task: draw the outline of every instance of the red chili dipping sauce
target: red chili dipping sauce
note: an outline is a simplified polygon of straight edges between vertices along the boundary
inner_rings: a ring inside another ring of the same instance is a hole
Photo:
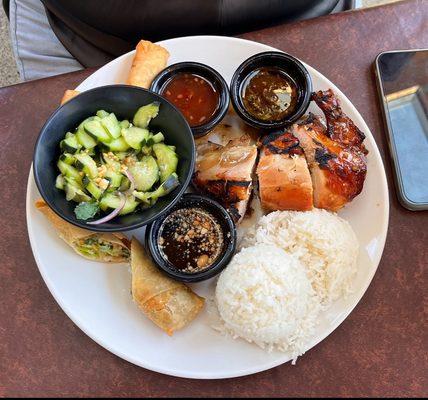
[[[191,127],[201,125],[209,121],[215,113],[219,104],[219,94],[215,89],[211,83],[204,78],[198,75],[189,73],[179,73],[172,78],[164,87],[161,94],[175,105],[182,113]]]

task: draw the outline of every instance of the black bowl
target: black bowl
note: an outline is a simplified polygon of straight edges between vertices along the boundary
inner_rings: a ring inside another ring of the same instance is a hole
[[[309,73],[302,63],[294,57],[288,54],[280,52],[269,51],[256,54],[243,62],[235,72],[232,78],[230,89],[232,104],[237,114],[248,124],[257,128],[270,130],[279,129],[295,121],[302,116],[308,107],[310,102],[312,90],[312,81]],[[256,70],[263,67],[274,67],[283,71],[291,77],[297,85],[298,91],[298,98],[296,107],[294,111],[281,121],[270,122],[258,120],[245,109],[242,99],[243,86],[248,76]]]
[[[109,232],[123,231],[137,228],[146,225],[168,210],[176,203],[187,188],[190,182],[194,167],[195,159],[195,146],[191,129],[182,115],[172,104],[157,94],[141,88],[124,85],[111,85],[97,88],[83,92],[60,107],[51,115],[41,130],[40,134],[35,146],[33,162],[34,175],[36,183],[42,197],[55,213],[67,221],[77,226],[94,231]],[[177,172],[181,185],[168,195],[160,198],[153,207],[130,214],[117,217],[106,223],[98,225],[88,225],[83,221],[76,219],[74,212],[76,203],[67,201],[64,192],[55,187],[55,180],[59,172],[56,165],[60,152],[59,144],[67,132],[76,128],[81,121],[94,114],[101,109],[115,113],[118,118],[131,120],[138,107],[156,101],[161,102],[159,114],[151,123],[150,127],[156,132],[160,131],[164,134],[166,143],[175,146],[179,159]]]
[[[219,94],[219,104],[217,110],[210,120],[203,124],[191,128],[195,138],[203,136],[213,129],[223,118],[227,112],[229,106],[230,98],[228,85],[222,76],[217,71],[205,64],[194,62],[181,62],[172,65],[166,68],[159,73],[152,82],[150,89],[154,92],[161,93],[172,78],[178,73],[187,73],[196,74],[204,78],[213,85]]]
[[[227,265],[235,253],[237,237],[235,223],[225,208],[215,201],[207,197],[193,194],[185,194],[175,206],[167,213],[163,215],[146,228],[145,244],[154,262],[158,268],[171,277],[176,280],[189,283],[193,282],[197,282],[209,279],[221,272]],[[185,273],[173,268],[171,264],[163,258],[159,250],[158,241],[159,230],[167,216],[175,210],[190,207],[197,207],[205,209],[214,215],[221,225],[223,230],[225,243],[222,253],[216,261],[208,268],[200,272],[194,273]]]

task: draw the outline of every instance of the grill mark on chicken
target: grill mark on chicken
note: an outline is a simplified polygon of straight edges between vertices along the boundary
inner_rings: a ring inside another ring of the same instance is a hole
[[[318,143],[321,146],[315,149],[315,159],[318,163],[321,168],[329,168],[329,161],[334,158],[338,156],[332,154],[325,148],[320,144]]]
[[[227,210],[231,216],[234,221],[236,222],[240,220],[243,216],[242,214],[241,216],[235,204],[230,204],[227,208]]]
[[[311,179],[307,163],[298,139],[288,131],[270,134],[261,140],[262,145],[260,158],[257,170],[260,197],[263,208],[269,210],[298,210],[305,211],[313,208],[313,192]]]
[[[204,182],[200,182],[198,178],[196,173],[194,177],[194,182],[197,185],[198,189],[214,196],[223,199],[226,203],[237,202],[245,199],[247,195],[247,188],[251,185],[252,181],[238,181],[216,180],[212,180]]]
[[[289,132],[278,132],[265,136],[262,140],[262,144],[265,148],[265,154],[279,154],[302,155],[303,151],[300,145],[299,140],[295,137]]]
[[[246,208],[246,203],[249,199],[252,181],[236,181],[220,180],[200,181],[198,178],[198,173],[196,172],[193,178],[193,184],[197,190],[220,201],[230,213],[235,222],[241,219],[245,213],[245,208],[241,213],[236,204],[243,202],[246,202],[239,205]]]

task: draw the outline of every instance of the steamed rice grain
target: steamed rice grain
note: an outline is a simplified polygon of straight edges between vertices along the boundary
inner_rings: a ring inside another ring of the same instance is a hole
[[[235,337],[240,337],[269,350],[276,349],[289,353],[293,359],[302,354],[306,348],[309,340],[314,333],[320,307],[318,299],[302,266],[297,257],[289,254],[276,246],[264,244],[257,244],[236,254],[227,268],[221,275],[218,281],[216,289],[216,299],[217,307],[223,323],[223,330]]]
[[[279,247],[289,254],[298,258],[305,269],[314,289],[323,305],[327,306],[340,297],[345,297],[351,292],[351,288],[357,269],[357,259],[359,248],[358,241],[349,223],[335,214],[319,209],[315,209],[309,212],[289,211],[281,211],[273,212],[262,217],[254,228],[249,230],[243,240],[241,247],[246,247],[261,243],[273,245]]]

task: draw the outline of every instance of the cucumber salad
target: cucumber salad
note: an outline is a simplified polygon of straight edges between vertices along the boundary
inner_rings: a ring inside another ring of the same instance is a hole
[[[91,224],[100,224],[108,221],[118,215],[123,215],[153,206],[159,197],[165,196],[180,184],[176,173],[178,158],[174,147],[164,143],[164,135],[160,132],[154,133],[149,130],[149,122],[158,115],[160,103],[154,102],[139,108],[131,123],[127,120],[119,121],[115,115],[102,110],[81,122],[74,133],[68,132],[60,143],[61,153],[57,165],[61,172],[56,179],[56,188],[65,191],[67,201],[76,201],[75,216],[82,221],[92,219],[101,212],[107,213],[104,217],[86,223]]]

